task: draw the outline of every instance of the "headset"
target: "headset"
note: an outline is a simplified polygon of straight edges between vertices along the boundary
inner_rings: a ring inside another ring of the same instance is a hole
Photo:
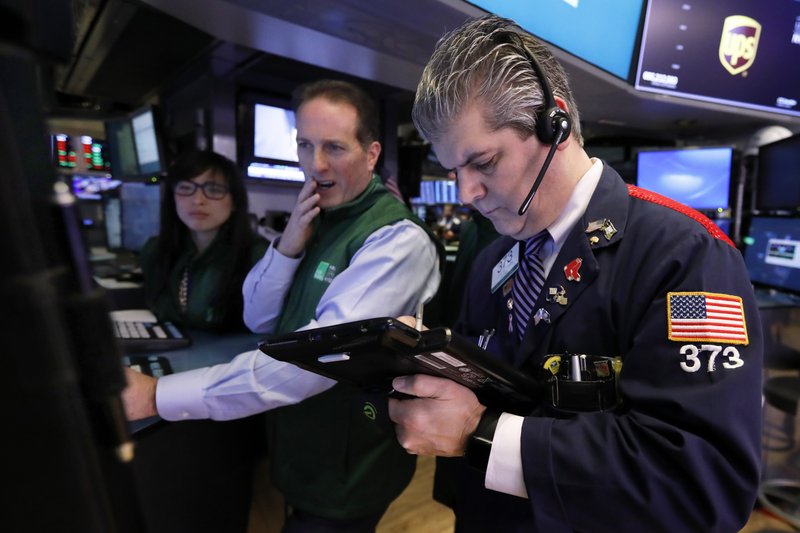
[[[570,116],[556,104],[554,95],[550,86],[549,81],[543,70],[518,33],[510,30],[496,32],[496,42],[510,44],[525,56],[531,65],[539,80],[543,95],[544,103],[542,110],[536,113],[536,135],[540,142],[551,145],[544,162],[529,192],[518,210],[518,215],[522,217],[527,211],[531,202],[537,191],[555,153],[557,146],[567,139],[572,127],[572,122]]]

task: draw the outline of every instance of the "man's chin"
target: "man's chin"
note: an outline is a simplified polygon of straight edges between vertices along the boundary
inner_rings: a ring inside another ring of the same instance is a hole
[[[516,239],[520,233],[524,232],[524,225],[522,221],[514,220],[510,220],[506,217],[500,218],[492,217],[488,217],[497,232],[502,235],[511,237]]]

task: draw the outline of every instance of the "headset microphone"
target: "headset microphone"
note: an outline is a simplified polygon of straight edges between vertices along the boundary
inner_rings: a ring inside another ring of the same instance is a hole
[[[497,32],[496,38],[502,43],[506,43],[518,49],[528,60],[539,79],[543,97],[543,109],[537,113],[536,128],[536,135],[542,143],[551,145],[542,167],[529,192],[518,211],[519,216],[524,215],[528,209],[554,156],[559,144],[569,137],[572,125],[570,116],[558,106],[548,80],[539,64],[527,47],[519,34],[511,30]]]
[[[549,166],[557,148],[560,143],[566,136],[565,134],[569,131],[569,125],[562,120],[557,127],[557,132],[553,143],[548,151],[546,158],[530,190],[518,211],[518,216],[523,216],[528,209],[534,197]]]

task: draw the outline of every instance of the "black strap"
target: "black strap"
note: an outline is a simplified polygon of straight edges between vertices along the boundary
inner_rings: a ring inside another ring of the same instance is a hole
[[[501,411],[487,408],[482,415],[475,431],[468,439],[465,452],[465,456],[468,464],[472,467],[484,472],[486,471],[487,467],[494,435],[498,421],[502,413]]]

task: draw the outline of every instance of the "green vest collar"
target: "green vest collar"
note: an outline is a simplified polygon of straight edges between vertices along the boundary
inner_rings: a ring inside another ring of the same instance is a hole
[[[318,220],[335,221],[345,217],[350,217],[358,215],[370,208],[373,202],[364,201],[371,196],[382,193],[385,189],[378,176],[374,174],[364,191],[352,200],[343,204],[324,210]]]

